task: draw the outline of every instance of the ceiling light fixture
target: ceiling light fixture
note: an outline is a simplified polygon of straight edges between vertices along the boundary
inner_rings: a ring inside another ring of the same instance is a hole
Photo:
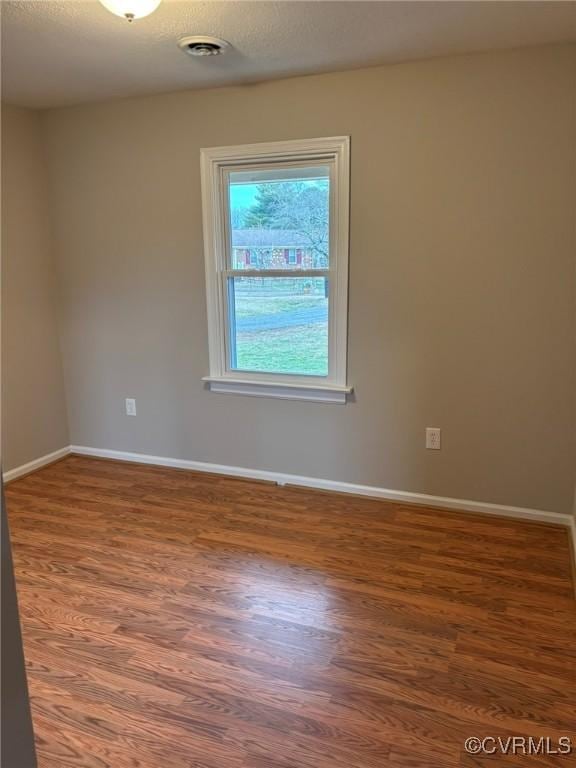
[[[186,53],[193,56],[211,56],[223,54],[229,46],[229,43],[219,38],[201,35],[195,36],[185,36],[178,40],[178,47]]]
[[[100,0],[101,4],[114,14],[124,18],[131,22],[135,19],[142,18],[150,14],[157,9],[160,4],[161,0]]]

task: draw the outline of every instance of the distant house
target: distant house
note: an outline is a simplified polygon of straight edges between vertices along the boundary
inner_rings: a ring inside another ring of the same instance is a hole
[[[298,267],[308,269],[320,266],[314,263],[314,255],[308,238],[300,233],[289,230],[263,229],[234,229],[232,233],[232,247],[233,265],[235,269],[282,269]]]

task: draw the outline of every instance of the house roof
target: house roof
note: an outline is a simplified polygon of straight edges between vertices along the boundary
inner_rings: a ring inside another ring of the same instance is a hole
[[[302,247],[310,246],[309,238],[297,232],[290,230],[264,229],[236,229],[232,231],[232,243],[233,247],[242,248],[259,247],[257,248],[270,248],[275,247],[279,248]]]

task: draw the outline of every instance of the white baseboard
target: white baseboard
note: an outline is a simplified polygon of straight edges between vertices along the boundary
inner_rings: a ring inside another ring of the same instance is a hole
[[[171,458],[128,452],[72,445],[69,452],[75,454],[170,467],[217,474],[269,481],[282,485],[292,485],[349,494],[366,496],[404,503],[409,503],[477,513],[488,514],[569,526],[574,525],[573,515],[542,510],[496,504],[492,503],[394,490],[378,487],[276,472]]]
[[[6,483],[17,478],[35,471],[62,458],[71,452],[70,446],[66,446],[66,447],[45,455],[25,464],[3,473],[3,481]]]

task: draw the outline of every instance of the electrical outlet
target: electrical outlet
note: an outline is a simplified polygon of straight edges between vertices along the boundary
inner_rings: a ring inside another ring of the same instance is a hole
[[[126,398],[125,403],[126,415],[132,416],[136,416],[137,413],[136,408],[136,400],[132,398]]]
[[[426,430],[426,449],[439,450],[441,449],[441,428],[429,427]]]

